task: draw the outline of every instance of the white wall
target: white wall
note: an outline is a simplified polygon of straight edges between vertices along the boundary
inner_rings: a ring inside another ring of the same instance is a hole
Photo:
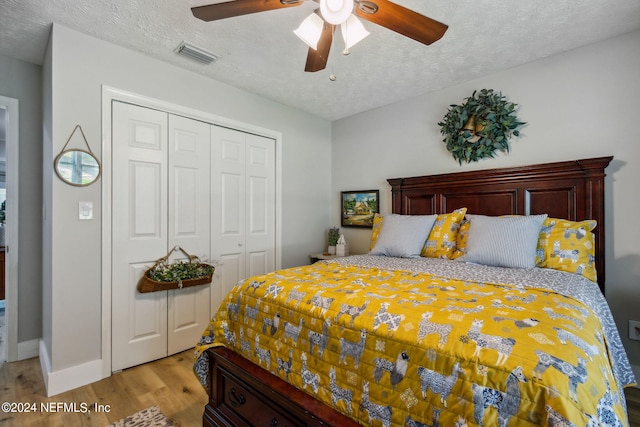
[[[614,159],[606,172],[606,293],[632,364],[640,368],[640,342],[628,340],[627,319],[640,320],[640,233],[636,218],[640,210],[640,199],[637,186],[640,181],[640,146],[637,129],[640,93],[640,31],[629,34],[452,87],[337,121],[333,123],[333,223],[339,225],[339,191],[380,188],[382,213],[391,210],[390,189],[387,178],[494,168],[613,155]],[[491,88],[504,93],[511,101],[520,105],[519,118],[529,123],[522,130],[523,137],[513,139],[511,153],[460,167],[445,149],[437,122],[444,118],[449,104],[460,104],[474,89]],[[354,254],[368,251],[369,230],[343,229]]]
[[[41,288],[42,300],[42,339],[39,347],[41,364],[46,382],[47,378],[46,372],[51,371],[50,360],[50,354],[53,348],[53,294],[54,290],[52,285],[53,259],[51,255],[53,251],[53,225],[51,213],[53,204],[53,192],[50,190],[53,186],[54,173],[52,172],[53,162],[55,157],[52,145],[53,114],[52,110],[53,104],[53,92],[52,83],[53,79],[52,66],[52,41],[49,37],[42,70],[42,109],[43,113],[42,128],[42,186],[43,190],[42,197],[42,284]]]
[[[93,151],[101,158],[101,93],[103,85],[279,132],[282,136],[282,266],[286,267],[308,263],[308,254],[322,249],[324,233],[331,216],[330,164],[331,160],[331,125],[327,121],[134,52],[54,24],[50,47],[51,69],[45,72],[51,77],[50,89],[52,122],[46,124],[51,137],[51,145],[45,144],[45,158],[49,160],[61,150],[73,128],[80,123]],[[80,367],[101,358],[101,231],[101,183],[80,188],[67,185],[55,177],[53,169],[45,162],[45,193],[52,195],[44,200],[48,213],[44,230],[52,235],[44,237],[44,264],[50,271],[44,272],[45,315],[44,324],[51,324],[51,340],[44,339],[44,352],[49,358],[50,378],[56,378],[55,373],[71,372],[69,368]],[[94,217],[93,221],[79,221],[77,217],[78,201],[93,201]]]

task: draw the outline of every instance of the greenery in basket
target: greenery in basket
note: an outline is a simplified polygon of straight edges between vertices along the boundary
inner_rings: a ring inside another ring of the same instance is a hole
[[[179,261],[171,264],[160,264],[150,269],[146,275],[151,279],[160,282],[176,282],[191,279],[197,279],[209,276],[214,272],[214,267],[208,264]]]
[[[339,228],[330,228],[328,234],[328,245],[331,246],[336,246],[339,239],[340,234],[339,233]]]
[[[495,92],[491,89],[483,89],[479,91],[474,91],[471,97],[466,98],[462,105],[451,105],[442,121],[437,124],[441,127],[441,134],[445,136],[443,140],[447,149],[460,164],[474,162],[480,159],[495,156],[495,150],[509,152],[509,139],[512,135],[519,136],[519,132],[516,128],[527,123],[519,121],[516,115],[516,103],[508,102],[501,92]]]

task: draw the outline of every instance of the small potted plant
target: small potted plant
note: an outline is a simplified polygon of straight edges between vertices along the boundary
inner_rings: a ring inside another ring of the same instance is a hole
[[[340,236],[339,232],[339,228],[338,228],[333,227],[329,229],[328,234],[328,253],[332,255],[336,254],[336,245],[338,241]]]

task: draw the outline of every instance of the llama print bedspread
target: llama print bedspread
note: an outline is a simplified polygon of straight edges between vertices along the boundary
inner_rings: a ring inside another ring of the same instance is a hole
[[[205,348],[223,345],[364,425],[383,426],[565,426],[628,425],[623,388],[635,381],[604,301],[589,301],[590,291],[563,292],[569,282],[577,286],[598,286],[574,279],[570,273],[519,271],[471,267],[459,262],[386,260],[382,257],[358,256],[282,270],[241,281],[226,298],[196,347],[194,370],[204,385],[206,381]]]

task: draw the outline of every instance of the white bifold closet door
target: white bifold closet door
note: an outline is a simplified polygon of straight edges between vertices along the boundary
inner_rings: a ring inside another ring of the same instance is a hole
[[[112,372],[170,355],[194,346],[210,319],[210,285],[205,285],[182,289],[141,294],[136,289],[137,282],[146,269],[177,244],[193,255],[209,260],[211,255],[211,213],[210,138],[211,128],[209,124],[151,109],[114,101],[112,108],[112,166]],[[181,252],[174,252],[171,261],[185,257]]]
[[[212,303],[214,310],[219,306],[221,297],[227,294],[238,281],[253,275],[265,274],[275,269],[275,246],[276,242],[275,219],[275,140],[268,138],[214,125],[211,136],[212,160],[212,257],[220,262],[214,282],[214,292],[221,292],[214,296]]]

